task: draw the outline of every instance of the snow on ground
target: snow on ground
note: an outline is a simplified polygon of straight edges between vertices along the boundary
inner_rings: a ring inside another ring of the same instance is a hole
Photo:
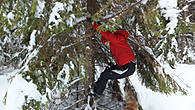
[[[7,77],[6,75],[0,75],[0,88],[1,86],[0,91],[0,110],[4,110],[4,105],[3,103],[4,99],[3,101],[4,97],[4,96],[9,86],[8,82]]]
[[[135,88],[138,93],[139,102],[140,102],[144,110],[194,110],[195,100],[194,102],[195,96],[195,76],[194,78],[195,72],[195,65],[178,64],[177,66],[176,64],[176,69],[170,69],[167,65],[167,72],[173,73],[182,79],[190,88],[187,88],[187,89],[189,93],[187,96],[183,96],[180,94],[172,94],[167,96],[157,92],[153,92],[149,89],[147,89],[143,86],[141,84],[138,79],[138,77],[136,73],[134,75],[130,76],[130,78]],[[16,75],[16,76],[10,85],[7,79],[10,78],[9,75],[0,75],[0,88],[1,86],[0,95],[0,110],[21,110],[20,107],[24,101],[24,95],[28,95],[33,98],[40,100],[40,95],[37,91],[35,86],[32,82],[28,82],[24,80],[21,76],[22,75]],[[7,96],[6,105],[4,105],[3,100],[7,90],[8,90]]]
[[[176,75],[190,87],[187,89],[189,93],[187,96],[184,96],[178,93],[176,94],[167,95],[156,92],[154,92],[149,89],[147,89],[143,86],[141,84],[138,79],[137,74],[135,74],[132,76],[130,76],[130,78],[135,88],[138,93],[139,102],[140,102],[144,110],[194,110],[195,100],[195,76],[194,78],[195,72],[195,65],[192,65],[178,64],[175,70],[168,67],[165,69],[169,70],[167,72],[173,73]]]
[[[37,90],[37,86],[36,85],[31,82],[33,81],[27,82],[24,78],[23,79],[21,74],[17,74],[18,72],[18,70],[15,70],[11,72],[4,75],[0,75],[0,88],[1,86],[0,95],[0,110],[22,110],[22,105],[24,104],[25,100],[25,96],[28,96],[28,98],[38,100],[43,102],[44,104],[47,99],[46,100],[46,96],[42,96]],[[7,96],[5,101],[4,99],[5,95]],[[11,77],[13,77],[12,80],[11,79],[10,81]]]

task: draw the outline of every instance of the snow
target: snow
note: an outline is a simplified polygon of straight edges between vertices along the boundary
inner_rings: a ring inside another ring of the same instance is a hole
[[[6,101],[5,110],[16,110],[21,109],[21,108],[25,101],[25,96],[28,96],[29,98],[36,99],[40,100],[39,97],[41,95],[37,90],[36,88],[37,86],[31,82],[28,82],[24,79],[23,79],[21,75],[16,75],[9,87],[8,89]]]
[[[176,64],[176,69],[171,69],[167,64],[166,68],[166,72],[168,72],[172,74],[177,81],[185,87],[185,85],[189,85],[186,87],[189,93],[187,96],[183,96],[179,93],[175,94],[167,95],[156,92],[154,92],[142,86],[136,73],[133,74],[130,78],[135,88],[138,93],[138,99],[142,106],[144,110],[194,110],[195,100],[194,102],[195,96],[195,76],[194,78],[195,65],[180,64]],[[45,103],[47,99],[46,100],[46,96],[41,96],[39,92],[36,90],[36,86],[32,82],[28,82],[24,79],[22,77],[20,74],[16,74],[11,83],[6,80],[10,78],[10,75],[0,75],[0,84],[1,88],[0,95],[0,110],[20,110],[21,106],[24,102],[25,101],[25,97],[27,94],[29,98],[39,100]],[[69,67],[66,64],[62,70],[63,72],[67,73],[70,71],[67,71]],[[7,92],[6,104],[3,103],[6,92]],[[119,80],[121,87],[123,86],[123,79]],[[14,74],[19,70],[15,70],[15,73],[13,72],[8,74]],[[68,80],[64,80],[66,84]],[[66,77],[70,77],[67,74]],[[46,91],[49,93],[49,90]]]
[[[149,1],[147,0],[141,0],[142,3],[145,4]],[[140,0],[136,0],[138,1]]]
[[[0,78],[1,79],[0,82],[1,87],[0,96],[0,110],[19,110],[23,109],[21,108],[25,101],[25,96],[28,96],[29,99],[33,99],[43,102],[41,103],[45,103],[47,100],[46,95],[42,96],[37,89],[37,87],[36,85],[31,82],[33,81],[28,82],[23,78],[21,74],[16,74],[21,70],[15,69],[17,70],[11,71],[11,72],[4,75],[1,75]],[[6,100],[4,100],[5,94],[6,96]]]
[[[9,24],[12,24],[10,20],[14,19],[14,15],[13,12],[9,12],[7,15],[8,20]]]
[[[49,23],[49,24],[53,22],[55,25],[56,27],[61,21],[62,23],[62,19],[59,13],[57,12],[62,11],[64,10],[64,6],[66,6],[65,2],[64,4],[59,2],[56,2],[54,8],[52,9],[52,13],[50,14]],[[57,18],[57,19],[56,20],[56,18]],[[51,29],[51,26],[50,27]]]
[[[167,24],[167,28],[165,29],[169,30],[169,34],[173,34],[175,32],[174,30],[177,25],[178,21],[177,17],[178,17],[179,12],[181,12],[181,10],[178,10],[177,7],[177,0],[159,0],[159,5],[163,10],[163,12],[162,12],[164,16],[168,21],[169,18],[170,22]]]
[[[71,0],[66,4],[67,3],[55,2],[55,5],[52,10],[52,13],[50,14],[49,21],[50,26],[49,27],[51,30],[52,26],[58,26],[59,24],[59,23],[63,22],[62,18],[59,13],[61,11],[62,11],[66,10],[68,17],[66,17],[66,24],[71,27],[73,27],[74,23],[74,21],[76,18],[74,14],[70,14],[73,9],[73,8],[72,4],[75,2],[72,0]],[[52,24],[53,23],[55,24]]]
[[[4,110],[4,102],[3,104],[4,100],[4,97],[9,86],[8,79],[7,81],[7,76],[5,75],[0,75],[0,83],[1,87],[0,94],[0,110]]]
[[[67,85],[69,81],[70,73],[69,74],[70,70],[70,69],[68,65],[66,64],[64,64],[63,68],[58,74],[57,79],[62,81],[63,83],[63,84]],[[65,79],[61,77],[63,74],[66,74]]]
[[[38,48],[33,50],[32,52],[28,53],[25,59],[25,60],[22,60],[24,61],[20,62],[19,66],[21,66],[24,62],[25,61],[25,63],[23,67],[20,69],[24,71],[23,72],[30,70],[28,69],[28,67],[29,69],[28,64],[32,58],[33,58],[38,54],[40,47]]]
[[[37,10],[35,14],[35,17],[40,18],[41,16],[45,16],[41,13],[43,13],[43,8],[44,10],[45,4],[47,2],[40,0],[42,1],[38,0],[37,3],[38,1],[37,9],[36,7]]]
[[[194,74],[195,69],[195,65],[177,64],[176,67],[176,69],[171,69],[168,65],[166,68],[167,72],[169,72],[176,75],[173,75],[178,77],[175,77],[178,82],[180,81],[180,84],[185,83],[185,84],[182,85],[185,86],[186,83],[190,88],[186,87],[189,93],[187,96],[184,96],[178,93],[176,94],[167,95],[156,92],[154,92],[149,89],[148,89],[141,85],[141,83],[138,79],[138,77],[136,73],[134,75],[130,76],[131,81],[133,84],[138,94],[138,99],[142,106],[144,110],[194,110],[195,100],[194,102],[195,96],[195,76],[194,78],[195,72]],[[181,80],[182,78],[182,82]]]
[[[122,79],[117,80],[119,81],[119,85],[121,93],[122,93],[123,98],[124,100],[126,96],[124,88],[125,88],[125,79],[124,78]]]
[[[73,27],[74,23],[73,20],[75,19],[75,15],[73,14],[71,14],[69,18],[69,19],[66,20],[67,25],[71,27]]]
[[[194,110],[195,100],[194,102],[195,96],[195,76],[194,78],[195,65],[177,64],[176,69],[172,69],[168,66],[166,66],[166,72],[170,73],[174,78],[177,81],[188,90],[189,94],[187,96],[183,96],[180,94],[175,94],[167,95],[152,91],[142,86],[136,73],[133,74],[130,78],[138,94],[138,99],[142,106],[144,110]],[[23,78],[21,74],[17,74],[20,70],[27,71],[28,69],[28,64],[31,59],[37,55],[39,48],[33,50],[35,43],[35,36],[38,30],[33,30],[30,39],[28,50],[30,53],[27,54],[26,61],[23,67],[19,70],[9,71],[5,74],[0,76],[0,110],[20,110],[25,101],[25,96],[28,96],[28,98],[38,100],[44,103],[47,101],[46,95],[42,96],[37,90],[37,86],[31,82],[33,81],[28,82]],[[169,34],[174,33],[174,30],[177,25],[178,19],[177,20],[178,14],[181,10],[177,10],[177,0],[159,0],[159,7],[164,8],[163,12],[164,18],[171,20],[167,25],[167,30],[169,30]],[[55,27],[61,22],[63,22],[59,12],[66,10],[67,13],[71,13],[73,9],[74,0],[69,0],[67,5],[66,3],[55,2],[55,4],[50,15],[49,24],[53,22]],[[67,86],[70,78],[70,69],[75,67],[71,61],[71,68],[65,63],[63,69],[59,72],[58,76],[58,80],[61,80]],[[76,18],[74,14],[70,14],[70,17],[66,19],[67,26],[73,27],[74,23],[75,25],[74,20],[76,20],[76,23],[86,20],[86,17]],[[35,17],[41,17],[45,6],[45,2],[41,0],[38,0],[37,12],[35,13]],[[10,25],[11,24],[10,20],[14,18],[14,14],[10,11],[7,16],[8,20]],[[119,80],[120,84],[120,88],[122,91],[124,98],[124,90],[121,88],[124,87],[124,79]],[[148,0],[143,0],[141,3],[146,4]],[[101,73],[102,68],[98,68],[98,73]],[[62,74],[66,74],[65,79],[61,77]],[[51,97],[50,91],[47,87],[47,92]],[[10,40],[5,38],[4,43]],[[84,70],[82,66],[82,73],[84,76]],[[178,46],[175,42],[172,46]],[[193,56],[193,53],[189,53],[189,55]],[[97,80],[98,75],[94,78]],[[82,80],[80,79],[76,79],[75,81]],[[105,17],[109,17],[112,15],[108,15]],[[5,96],[7,96],[5,101],[4,98]],[[52,28],[51,24],[49,28]],[[8,81],[12,77],[14,78]],[[65,46],[61,49],[66,48]],[[70,85],[73,83],[69,84]]]
[[[35,40],[36,42],[35,38],[37,30],[33,30],[33,32],[31,34],[29,43],[28,50],[31,51],[32,50],[34,45],[35,45]]]
[[[68,12],[72,11],[73,8],[72,5],[68,5],[67,9],[67,13]]]

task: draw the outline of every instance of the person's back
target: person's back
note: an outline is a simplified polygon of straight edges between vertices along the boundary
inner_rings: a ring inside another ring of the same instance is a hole
[[[110,41],[110,47],[111,53],[115,58],[116,63],[120,66],[121,66],[135,60],[136,59],[133,52],[131,48],[127,42],[127,38],[129,37],[129,33],[125,30],[120,30],[116,31],[113,35],[114,35],[113,39],[115,40]]]
[[[127,42],[127,38],[129,37],[129,33],[125,30],[119,30],[114,33],[112,33],[109,31],[104,32],[102,31],[97,30],[97,27],[101,25],[94,23],[93,28],[99,32],[102,36],[100,42],[103,42],[104,44],[107,42],[109,42],[110,49],[111,53],[115,58],[116,65],[111,64],[109,68],[109,66],[103,71],[95,84],[94,89],[94,95],[97,96],[98,96],[102,94],[106,86],[108,80],[114,80],[124,78],[129,76],[133,74],[135,70],[135,62],[134,62],[136,58],[135,57],[133,51]],[[119,70],[123,72],[115,72]]]

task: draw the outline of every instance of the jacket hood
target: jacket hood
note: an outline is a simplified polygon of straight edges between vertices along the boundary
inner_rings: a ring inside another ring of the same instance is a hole
[[[129,36],[129,33],[125,30],[118,30],[113,34],[118,34],[124,36],[126,38],[130,37]]]

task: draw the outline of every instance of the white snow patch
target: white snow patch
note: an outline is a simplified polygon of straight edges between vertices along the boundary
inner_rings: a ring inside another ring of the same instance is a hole
[[[14,14],[11,12],[10,11],[7,15],[9,25],[10,24],[12,24],[10,20],[14,19]]]
[[[22,109],[22,105],[24,104],[25,100],[25,96],[28,96],[28,98],[38,100],[43,102],[44,103],[45,103],[46,97],[44,98],[40,98],[43,96],[38,92],[37,87],[37,86],[31,82],[28,82],[24,79],[23,79],[21,74],[17,74],[13,79],[7,91],[7,95],[5,107],[5,110],[18,110]]]
[[[82,76],[85,76],[85,70],[84,66],[81,66],[81,72]]]
[[[63,83],[63,84],[67,85],[69,81],[70,75],[70,69],[68,65],[66,64],[65,63],[62,69],[58,74],[57,79],[62,81]],[[61,77],[64,73],[66,74],[65,79]]]
[[[164,17],[168,20],[169,18],[170,22],[167,24],[167,28],[165,29],[169,30],[169,34],[173,34],[175,32],[174,29],[176,28],[178,21],[177,17],[178,17],[179,12],[181,12],[181,11],[177,9],[177,0],[160,0],[159,3],[159,5],[163,10]]]
[[[0,75],[0,83],[1,87],[0,94],[0,110],[4,110],[5,109],[4,105],[5,107],[4,102],[4,98],[7,90],[9,86],[8,80],[8,76],[6,75]]]
[[[25,72],[25,71],[28,71],[29,70],[29,67],[28,64],[32,58],[34,58],[38,54],[40,47],[34,50],[32,52],[28,53],[28,55],[26,56],[26,58],[25,58],[26,59],[19,63],[19,66],[21,66],[24,63],[24,66],[20,69],[21,71]],[[25,61],[25,62],[24,62]]]
[[[170,8],[177,7],[177,0],[159,0],[159,3],[160,7]]]
[[[57,12],[62,11],[63,11],[65,6],[67,5],[64,3],[56,2],[54,8],[52,9],[52,13],[50,14],[49,23],[49,24],[53,22],[56,27],[60,22],[62,22],[62,19],[59,13]],[[57,18],[57,19],[56,20],[56,18]],[[51,29],[51,26],[50,27]]]
[[[38,2],[37,0],[38,4],[36,8],[37,10],[35,14],[35,17],[40,18],[42,15],[43,17],[45,16],[41,13],[43,13],[43,8],[44,10],[45,4],[46,2],[42,0],[38,0]]]
[[[69,19],[66,20],[67,25],[71,27],[73,27],[75,18],[75,15],[73,14],[71,14],[69,18]]]
[[[66,9],[68,13],[69,12],[72,11],[73,8],[72,5],[68,5]]]
[[[130,78],[138,94],[138,99],[142,106],[144,110],[194,110],[195,100],[194,102],[195,96],[195,77],[192,77],[195,75],[194,70],[195,72],[195,65],[189,65],[181,64],[177,64],[176,67],[176,69],[172,69],[168,66],[166,66],[166,72],[168,72],[172,74],[174,74],[178,77],[174,77],[179,83],[185,87],[185,84],[186,84],[190,86],[190,88],[188,88],[186,87],[189,92],[190,93],[186,96],[184,96],[178,93],[176,94],[167,95],[156,92],[154,92],[149,89],[148,89],[141,85],[141,83],[136,73],[133,74]],[[185,83],[184,85],[183,82]],[[182,82],[181,80],[182,78]]]
[[[69,3],[72,4],[74,3],[74,0],[69,0]]]
[[[141,3],[146,4],[148,0],[141,0],[141,2]],[[137,0],[137,2],[140,1],[140,0]]]
[[[125,79],[124,78],[122,79],[118,79],[119,83],[120,90],[122,94],[124,100],[126,96],[124,88],[125,86]]]
[[[32,50],[34,45],[35,45],[36,39],[35,40],[37,30],[33,30],[33,32],[31,34],[29,43],[28,50],[31,51]]]

